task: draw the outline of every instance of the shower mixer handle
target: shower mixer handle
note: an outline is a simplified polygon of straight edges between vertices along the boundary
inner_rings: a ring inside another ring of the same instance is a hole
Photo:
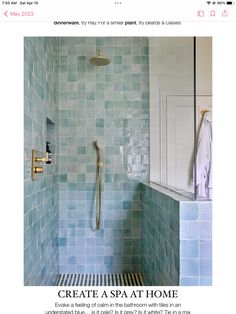
[[[37,180],[37,174],[42,174],[43,172],[43,167],[40,165],[39,167],[38,164],[39,163],[47,162],[47,158],[43,157],[39,157],[39,151],[35,149],[32,149],[31,169],[31,178],[33,181]]]
[[[35,157],[34,160],[36,162],[46,162],[49,160],[45,157]]]
[[[43,173],[43,167],[34,167],[34,173]]]

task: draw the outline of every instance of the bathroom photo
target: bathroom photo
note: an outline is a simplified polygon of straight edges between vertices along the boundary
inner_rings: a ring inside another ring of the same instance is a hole
[[[212,286],[212,281],[212,95],[212,37],[24,37],[24,286]]]

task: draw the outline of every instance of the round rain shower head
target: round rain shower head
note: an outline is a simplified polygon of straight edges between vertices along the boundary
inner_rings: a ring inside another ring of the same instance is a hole
[[[103,55],[101,50],[99,50],[96,56],[91,58],[90,61],[90,63],[99,67],[102,66],[108,65],[110,62],[110,61],[107,57]]]

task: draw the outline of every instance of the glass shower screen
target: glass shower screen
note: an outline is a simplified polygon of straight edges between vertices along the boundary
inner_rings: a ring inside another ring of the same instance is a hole
[[[195,181],[197,169],[195,163],[197,149],[198,133],[202,120],[201,109],[206,107],[211,110],[211,38],[175,37],[163,37],[161,38],[149,38],[149,68],[150,100],[150,180],[175,191],[193,198],[197,198]]]

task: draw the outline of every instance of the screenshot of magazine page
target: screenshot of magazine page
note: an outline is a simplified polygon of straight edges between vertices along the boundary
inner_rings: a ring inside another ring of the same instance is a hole
[[[66,1],[17,1],[0,1],[0,52],[1,202],[1,268],[1,313],[48,314],[184,314],[235,313],[235,208],[235,143],[236,126],[235,96],[236,46],[235,39],[236,1],[170,1],[134,0]]]

